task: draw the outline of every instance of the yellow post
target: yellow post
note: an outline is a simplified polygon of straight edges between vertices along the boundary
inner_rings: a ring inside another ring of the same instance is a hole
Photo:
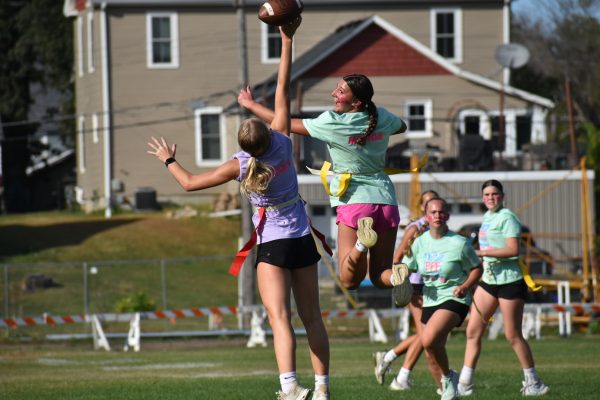
[[[415,220],[419,218],[421,213],[420,210],[420,198],[421,188],[419,178],[419,172],[418,168],[419,160],[417,155],[413,154],[410,160],[411,178],[411,182],[409,196],[409,202],[410,216],[411,220]]]
[[[589,247],[588,226],[589,222],[588,211],[588,197],[587,184],[586,161],[586,157],[582,157],[580,161],[581,177],[581,194],[582,238],[582,263],[583,261],[582,269],[583,275],[582,277],[583,281],[582,294],[585,301],[590,301],[590,272]]]

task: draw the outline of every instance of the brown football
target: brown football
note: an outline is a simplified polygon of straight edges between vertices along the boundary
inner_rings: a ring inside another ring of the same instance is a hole
[[[279,26],[288,24],[301,14],[303,8],[303,4],[301,0],[267,0],[260,8],[258,14],[258,18],[262,21],[270,25]]]

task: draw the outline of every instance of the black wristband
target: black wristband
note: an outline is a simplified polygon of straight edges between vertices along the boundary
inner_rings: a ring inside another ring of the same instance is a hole
[[[170,157],[166,159],[164,163],[167,168],[168,168],[169,164],[174,163],[172,162],[176,162],[175,158],[171,157]]]

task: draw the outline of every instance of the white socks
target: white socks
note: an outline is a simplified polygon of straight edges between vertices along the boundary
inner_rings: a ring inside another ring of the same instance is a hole
[[[463,366],[459,378],[459,382],[463,383],[464,384],[471,384],[472,382],[473,377],[474,369],[466,366]]]
[[[531,381],[536,382],[540,380],[540,379],[534,366],[533,368],[523,369],[523,371],[526,381]]]
[[[412,370],[402,367],[399,372],[396,379],[401,382],[408,382],[409,376]]]
[[[355,244],[355,247],[359,252],[364,253],[368,251],[368,248],[362,244],[358,239]]]
[[[283,393],[289,393],[292,389],[293,387],[297,385],[297,380],[296,373],[297,372],[293,371],[291,372],[287,372],[282,374],[281,373],[279,377],[281,388]]]
[[[385,354],[383,359],[386,363],[390,363],[394,361],[397,357],[397,356],[393,349],[391,350],[390,350]]]
[[[324,385],[328,388],[329,388],[329,375],[316,375],[315,373],[315,388],[316,390],[319,386]]]

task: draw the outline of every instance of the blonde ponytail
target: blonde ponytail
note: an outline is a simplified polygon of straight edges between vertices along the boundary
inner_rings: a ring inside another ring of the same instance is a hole
[[[269,182],[274,177],[274,171],[272,167],[264,163],[257,161],[255,157],[250,157],[247,167],[246,175],[241,184],[240,191],[248,196],[251,192],[263,193],[267,190]]]

